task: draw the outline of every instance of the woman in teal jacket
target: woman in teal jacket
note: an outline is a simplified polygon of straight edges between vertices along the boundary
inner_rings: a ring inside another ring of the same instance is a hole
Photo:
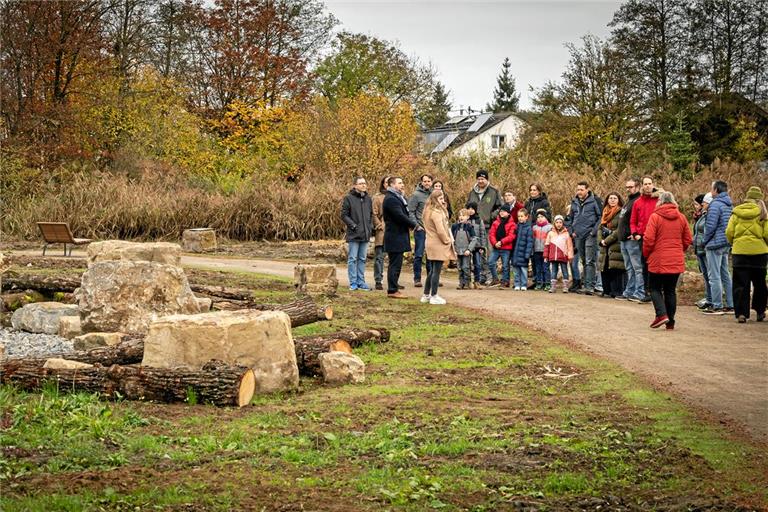
[[[748,190],[745,202],[734,208],[725,232],[728,242],[732,244],[733,262],[733,294],[735,315],[739,323],[745,323],[750,315],[750,283],[754,288],[754,294],[752,298],[752,307],[757,313],[756,321],[761,322],[765,319],[766,304],[768,300],[768,290],[766,286],[766,270],[768,263],[768,214],[761,189],[754,186]]]

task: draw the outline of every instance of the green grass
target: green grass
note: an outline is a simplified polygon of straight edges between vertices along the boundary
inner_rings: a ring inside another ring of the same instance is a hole
[[[705,424],[671,396],[653,390],[618,366],[566,348],[538,334],[460,309],[429,308],[410,301],[389,302],[378,294],[343,294],[334,302],[335,320],[296,328],[294,335],[318,334],[356,326],[388,326],[393,333],[391,343],[363,346],[354,351],[369,365],[366,384],[327,388],[314,379],[302,379],[300,392],[257,396],[250,407],[236,410],[189,404],[168,406],[123,402],[104,402],[89,394],[64,394],[50,386],[41,393],[27,393],[0,386],[0,417],[4,424],[0,441],[0,510],[181,509],[192,503],[207,510],[260,509],[278,502],[289,508],[352,510],[496,510],[513,508],[513,502],[525,502],[544,510],[569,510],[583,500],[618,496],[641,509],[663,508],[669,502],[691,509],[714,503],[725,511],[745,502],[759,509],[768,503],[768,465],[761,447],[734,439],[716,425]],[[578,375],[569,379],[545,378],[545,365]],[[285,293],[261,290],[277,303]]]

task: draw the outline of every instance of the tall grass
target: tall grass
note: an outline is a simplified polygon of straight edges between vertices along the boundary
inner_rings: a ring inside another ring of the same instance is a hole
[[[2,223],[3,239],[37,239],[36,221],[67,221],[77,235],[97,239],[179,239],[183,230],[192,227],[212,227],[222,236],[239,240],[275,239],[281,240],[339,238],[344,232],[339,213],[341,201],[349,188],[349,177],[331,174],[310,174],[298,183],[245,181],[223,193],[220,188],[190,182],[188,178],[177,174],[154,172],[135,178],[111,174],[78,173],[61,180],[35,184],[35,190],[2,190]],[[550,199],[555,213],[563,213],[577,182],[585,178],[600,197],[614,190],[624,196],[624,180],[634,173],[628,169],[601,172],[565,170],[548,167],[533,168],[510,162],[491,170],[491,182],[501,190],[510,189],[524,202],[529,183],[540,183]],[[698,173],[693,180],[687,181],[672,173],[654,175],[659,186],[674,193],[686,212],[696,194],[706,192],[714,179],[722,179],[728,182],[734,202],[740,203],[748,186],[757,185],[768,192],[768,174],[751,167],[726,163],[717,164]],[[416,160],[407,162],[402,170],[409,193],[417,182],[419,175],[428,172],[443,180],[455,211],[462,206],[475,180],[475,166],[443,170]],[[380,177],[366,176],[374,193]]]

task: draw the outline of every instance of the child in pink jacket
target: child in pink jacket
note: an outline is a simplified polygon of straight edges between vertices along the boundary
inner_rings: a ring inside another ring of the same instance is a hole
[[[556,215],[554,221],[553,226],[551,230],[548,234],[545,242],[544,261],[550,265],[551,275],[551,286],[549,292],[554,294],[558,276],[558,270],[562,271],[563,289],[563,293],[568,293],[569,281],[568,263],[573,259],[574,254],[572,238],[564,224],[564,219],[562,215]]]

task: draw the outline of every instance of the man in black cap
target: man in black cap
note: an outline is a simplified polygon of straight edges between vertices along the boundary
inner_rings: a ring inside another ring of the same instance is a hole
[[[489,173],[482,169],[477,171],[476,176],[476,183],[469,194],[467,202],[477,204],[476,212],[479,218],[484,224],[486,228],[490,226],[497,215],[499,210],[502,205],[502,199],[498,189],[490,185],[489,178]],[[486,249],[483,253],[482,270],[482,282],[486,282],[488,275],[487,256],[489,252],[486,239]]]

